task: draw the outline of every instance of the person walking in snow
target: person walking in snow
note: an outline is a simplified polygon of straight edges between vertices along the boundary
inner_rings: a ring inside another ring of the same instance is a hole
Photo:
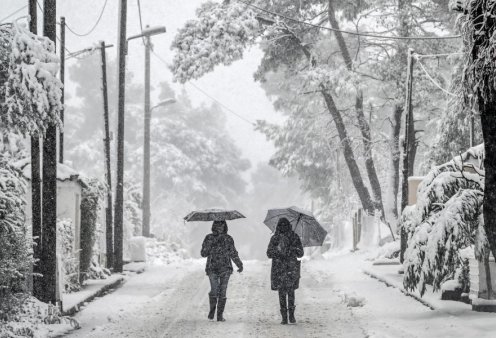
[[[239,257],[235,247],[233,238],[227,234],[228,230],[226,221],[214,221],[212,227],[212,233],[207,235],[203,242],[201,252],[201,257],[207,257],[206,272],[210,281],[211,289],[209,293],[210,307],[208,315],[208,319],[213,320],[217,307],[217,321],[225,321],[223,314],[227,299],[226,294],[229,278],[233,271],[232,260],[236,265],[240,274],[243,270],[243,264]]]
[[[289,322],[293,324],[296,323],[295,315],[295,290],[299,288],[300,270],[300,261],[296,258],[301,258],[304,253],[302,244],[298,235],[292,230],[291,225],[287,218],[279,218],[276,230],[269,243],[267,251],[268,258],[272,259],[271,276],[271,286],[272,290],[277,290],[279,295],[280,309],[282,320],[281,324],[288,324],[288,312],[289,314]]]

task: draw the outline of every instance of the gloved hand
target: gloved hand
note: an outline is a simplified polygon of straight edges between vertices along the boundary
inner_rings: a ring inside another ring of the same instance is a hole
[[[243,266],[242,266],[238,268],[237,272],[240,273],[243,271]]]

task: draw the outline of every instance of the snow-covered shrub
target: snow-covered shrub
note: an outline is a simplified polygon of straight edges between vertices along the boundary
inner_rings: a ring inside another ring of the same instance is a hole
[[[80,285],[78,269],[78,260],[74,245],[75,233],[73,223],[71,219],[63,219],[57,221],[57,231],[59,251],[62,261],[62,270],[64,277],[64,290],[68,293],[80,290]]]
[[[48,320],[47,316],[50,311],[51,305],[44,303],[29,295],[24,295],[16,299],[17,303],[16,310],[9,313],[5,320],[0,319],[0,338],[16,338],[25,337],[40,338],[61,336],[72,330],[80,327],[78,322],[74,319],[70,317],[61,316],[57,312],[52,320]]]
[[[209,1],[201,5],[196,14],[198,18],[187,22],[184,27],[180,29],[171,46],[175,53],[171,69],[176,80],[183,83],[191,79],[196,79],[213,70],[215,66],[220,64],[229,65],[233,62],[242,58],[244,49],[253,41],[258,28],[258,22],[255,17],[256,13],[245,5],[237,2],[224,1],[220,3]]]
[[[95,269],[98,270],[99,266],[95,267],[93,263],[95,253],[94,249],[98,233],[98,216],[104,200],[105,187],[99,180],[92,178],[84,178],[83,181],[84,185],[82,190],[81,207],[81,243],[80,264],[81,280],[83,281],[95,275]]]
[[[438,290],[443,282],[454,277],[455,271],[461,266],[460,250],[475,244],[484,251],[486,244],[482,221],[483,184],[483,173],[462,171],[464,160],[470,155],[481,155],[483,148],[479,146],[447,163],[431,170],[419,187],[417,204],[406,209],[402,215],[401,226],[405,228],[409,236],[408,246],[405,253],[404,270],[404,285],[406,289],[411,290],[418,289],[423,295],[427,283],[432,283],[434,290]]]
[[[15,24],[0,27],[0,52],[2,64],[0,68],[0,122],[3,127],[12,132],[23,134],[43,133],[50,124],[59,124],[59,112],[61,108],[61,93],[62,85],[57,76],[59,59],[55,51],[55,45],[48,38],[32,34],[23,24]]]
[[[32,264],[34,263],[32,245],[25,226],[25,200],[26,184],[20,172],[14,167],[9,164],[4,156],[0,155],[0,319],[11,307],[16,305],[10,302],[15,294],[27,292],[27,280],[29,276]]]

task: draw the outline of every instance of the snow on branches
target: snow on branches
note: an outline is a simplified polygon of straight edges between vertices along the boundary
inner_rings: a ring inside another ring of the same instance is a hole
[[[25,199],[26,185],[21,173],[14,167],[9,164],[6,157],[0,155],[0,322],[4,313],[9,310],[9,299],[13,294],[27,291],[27,279],[33,263],[32,249],[31,244],[26,233],[25,220]]]
[[[176,81],[183,83],[191,79],[196,79],[213,70],[215,66],[220,64],[229,65],[233,62],[242,58],[244,49],[252,43],[258,29],[258,22],[255,17],[255,13],[245,5],[235,2],[224,1],[220,4],[209,0],[196,11],[198,19],[188,21],[182,29],[180,29],[171,46],[175,54],[171,68]]]
[[[443,282],[454,277],[456,270],[462,262],[459,251],[474,244],[479,250],[475,256],[479,258],[487,244],[482,223],[482,207],[484,195],[483,190],[484,182],[482,172],[471,173],[467,171],[462,171],[464,161],[469,155],[477,157],[483,148],[479,146],[441,166],[434,168],[426,177],[419,188],[417,204],[409,207],[402,214],[401,225],[405,228],[409,235],[408,247],[405,253],[404,270],[405,270],[404,283],[405,288],[409,290],[418,289],[423,296],[427,284],[432,283],[434,290],[438,290]]]
[[[11,26],[5,26],[1,28],[0,33],[3,43],[1,53],[8,62],[8,67],[2,67],[0,78],[5,80],[0,84],[0,88],[5,99],[0,107],[1,112],[0,119],[2,126],[15,133],[26,134],[43,133],[49,124],[59,124],[59,112],[62,108],[61,103],[62,84],[57,76],[59,66],[54,44],[48,38],[34,35],[23,25],[15,23]]]

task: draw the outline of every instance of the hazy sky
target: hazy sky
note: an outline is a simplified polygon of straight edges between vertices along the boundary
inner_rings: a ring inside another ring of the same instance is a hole
[[[280,114],[275,113],[271,104],[258,84],[254,82],[253,76],[262,55],[260,49],[252,48],[242,60],[229,67],[219,67],[213,72],[194,82],[199,87],[241,116],[250,121],[261,119],[279,122],[282,118]],[[152,37],[155,52],[169,63],[173,60],[170,45],[177,31],[186,21],[195,17],[195,10],[204,0],[141,0],[141,8],[143,25],[157,26],[165,25],[168,33]],[[255,168],[257,162],[268,160],[273,151],[272,145],[266,141],[264,136],[254,131],[251,125],[223,109],[228,118],[228,129],[246,158],[250,159]],[[91,46],[101,40],[117,45],[118,7],[118,0],[108,0],[102,19],[94,31],[89,36],[79,37],[66,30],[66,46],[72,52]],[[97,20],[105,0],[57,0],[57,17],[65,16],[67,25],[78,33],[87,33]],[[139,39],[130,42],[127,63],[129,69],[135,73],[135,82],[143,82],[144,48]],[[151,77],[152,85],[165,80],[172,82],[172,74],[152,53],[151,60]],[[138,34],[140,29],[137,0],[128,0],[127,36]],[[28,4],[28,0],[1,0],[0,19]],[[184,87],[195,104],[203,102],[209,104],[213,101],[187,83]],[[117,49],[112,48],[107,51],[108,58],[115,58]],[[7,21],[27,14],[27,7]],[[152,92],[152,105],[157,102],[156,97],[159,92]],[[175,89],[180,90],[183,85],[174,85]],[[74,61],[67,60],[67,68]],[[65,83],[70,92],[71,83]],[[39,26],[42,16],[39,10]],[[43,7],[43,0],[38,1]]]

